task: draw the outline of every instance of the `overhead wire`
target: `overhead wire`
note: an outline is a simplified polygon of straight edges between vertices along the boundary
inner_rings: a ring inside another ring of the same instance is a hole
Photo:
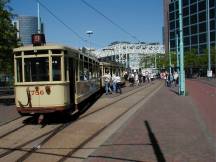
[[[46,10],[58,21],[62,24],[68,29],[76,36],[84,43],[86,44],[87,40],[88,39],[85,39],[81,36],[73,29],[62,20],[57,16],[56,17],[56,13],[55,15],[53,11],[52,11],[44,4],[39,0],[34,0],[37,2]],[[98,46],[103,47],[103,46],[97,43],[90,41],[89,42],[89,43],[94,44]]]
[[[44,8],[58,21],[62,24],[76,36],[83,42],[86,42],[86,40],[82,37],[74,30],[62,20],[57,16],[53,13],[55,12],[53,12],[45,5],[39,0],[35,0]]]
[[[120,30],[131,37],[132,38],[137,41],[140,42],[137,37],[132,34],[125,29],[121,26],[115,22],[110,18],[104,14],[96,8],[89,3],[84,0],[79,0],[88,7],[90,8],[103,17],[108,21],[115,26]]]

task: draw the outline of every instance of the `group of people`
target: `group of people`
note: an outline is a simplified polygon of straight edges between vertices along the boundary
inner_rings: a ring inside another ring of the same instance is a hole
[[[168,87],[172,87],[172,85],[178,86],[176,85],[178,85],[178,81],[179,77],[178,73],[175,71],[172,73],[168,73],[166,70],[165,72],[163,72],[160,74],[160,78],[165,80],[165,85]]]
[[[108,94],[113,92],[118,93],[119,91],[120,95],[122,93],[121,86],[121,77],[117,74],[115,75],[114,73],[111,77],[111,74],[107,72],[106,73],[103,77],[104,80],[105,92],[107,96]]]
[[[142,84],[140,83],[145,83],[147,81],[148,83],[154,80],[154,77],[151,73],[147,72],[143,73],[139,72],[133,72],[135,73],[131,73],[127,76],[129,77],[124,79],[127,80],[128,80],[130,84],[130,86],[134,86],[134,85],[138,86]]]

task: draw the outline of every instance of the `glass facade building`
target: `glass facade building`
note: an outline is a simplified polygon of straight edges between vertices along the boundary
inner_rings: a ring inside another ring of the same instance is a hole
[[[38,21],[37,17],[33,16],[19,16],[17,20],[15,21],[14,22],[14,26],[15,24],[18,30],[18,38],[20,38],[20,39],[24,46],[25,45],[32,44],[32,42],[31,38],[32,34],[34,34],[38,32]],[[43,33],[43,24],[41,24],[41,33]]]
[[[193,49],[195,50],[197,54],[202,54],[207,47],[207,38],[208,34],[207,27],[208,24],[207,13],[209,11],[210,23],[210,45],[215,47],[216,43],[216,0],[209,0],[209,10],[207,8],[207,0],[182,0],[183,10],[182,12],[183,16],[183,35],[184,51],[192,50]],[[169,3],[169,43],[170,51],[176,51],[176,38],[179,31],[179,29],[178,0],[171,0]]]

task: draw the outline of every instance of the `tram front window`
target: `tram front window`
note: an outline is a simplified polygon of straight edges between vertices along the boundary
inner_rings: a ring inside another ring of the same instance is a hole
[[[42,57],[40,58],[26,58],[24,59],[25,71],[25,82],[29,82],[42,81],[49,81],[49,63],[48,58]]]
[[[21,58],[17,58],[16,60],[17,66],[16,64],[17,74],[17,82],[22,82],[22,59]]]
[[[61,57],[52,57],[52,65],[53,73],[52,71],[53,75],[53,81],[60,81],[61,79]]]

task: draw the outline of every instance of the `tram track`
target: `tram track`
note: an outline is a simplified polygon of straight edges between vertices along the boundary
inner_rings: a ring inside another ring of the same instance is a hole
[[[3,152],[5,153],[0,154],[0,158],[4,157],[8,155],[9,155],[15,151],[26,151],[26,153],[21,156],[21,157],[16,160],[20,162],[21,162],[25,160],[29,157],[34,153],[38,153],[39,148],[41,147],[49,141],[57,134],[63,130],[68,127],[73,123],[81,120],[107,108],[108,107],[118,102],[123,100],[132,95],[141,91],[150,86],[144,86],[138,89],[126,92],[129,94],[124,94],[124,96],[117,97],[117,98],[114,102],[110,103],[98,108],[95,110],[84,115],[79,117],[78,119],[74,118],[75,120],[72,121],[58,126],[54,129],[42,134],[41,135],[15,147],[10,149],[8,148],[4,148],[0,147],[0,149],[4,149],[8,151]],[[75,149],[71,151],[64,157],[59,160],[60,161],[64,161],[68,158],[65,157],[71,157],[71,155],[75,153],[79,148],[83,146],[96,136],[102,132],[102,131],[108,127],[126,113],[127,113],[127,111],[116,118],[110,123],[94,133],[93,135],[84,141]],[[45,138],[40,142],[38,143],[36,147],[33,147],[29,150],[24,150],[23,147],[41,139],[41,138]],[[138,101],[140,102],[144,99],[142,98]],[[8,135],[6,134],[3,136],[5,137]],[[77,118],[79,115],[79,113],[74,115],[78,115]],[[128,111],[131,109],[129,107]],[[133,107],[134,105],[130,106]]]
[[[118,120],[127,113],[135,106],[139,104],[141,102],[146,98],[146,95],[145,95],[139,99],[136,103],[127,108],[127,110],[123,112],[123,113],[118,116],[113,120],[102,128],[100,129],[91,136],[84,141],[76,148],[68,153],[68,154],[61,158],[58,162],[63,162],[65,161],[69,158],[77,158],[75,157],[71,157],[74,156],[72,155],[78,151],[78,150],[82,148],[93,139],[97,137],[100,134],[106,129]],[[128,95],[122,98],[124,98],[124,99],[128,97]]]

